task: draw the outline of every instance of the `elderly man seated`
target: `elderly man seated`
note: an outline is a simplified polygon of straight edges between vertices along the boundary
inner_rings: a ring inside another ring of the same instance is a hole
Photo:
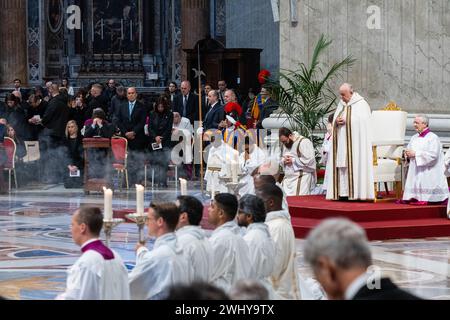
[[[430,131],[428,117],[424,115],[419,115],[415,117],[414,124],[417,134],[413,136],[405,151],[405,156],[409,163],[409,168],[402,203],[409,203],[415,205],[427,205],[429,202],[436,203],[442,202],[448,199],[448,185],[443,171],[444,165],[444,158],[442,146],[438,136]]]

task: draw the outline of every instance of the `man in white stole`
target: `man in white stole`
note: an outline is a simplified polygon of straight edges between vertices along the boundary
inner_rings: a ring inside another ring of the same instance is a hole
[[[330,152],[327,165],[327,193],[326,198],[329,200],[338,200],[341,198],[347,198],[350,200],[373,200],[375,197],[373,171],[373,159],[371,129],[370,118],[371,120],[371,112],[370,107],[366,101],[358,93],[354,92],[352,86],[348,84],[343,84],[340,89],[341,100],[334,115],[331,152]]]
[[[216,227],[209,239],[213,248],[214,256],[214,265],[211,283],[227,292],[240,280],[245,279],[254,279],[254,274],[249,255],[249,249],[246,243],[240,234],[241,230],[235,221],[238,207],[238,202],[236,196],[226,193],[222,193],[215,196],[208,211],[209,215],[208,219],[209,223]]]
[[[207,166],[206,172],[204,178],[206,182],[206,191],[213,193],[224,193],[228,192],[226,185],[221,181],[219,177],[223,177],[232,178],[232,162],[239,162],[239,152],[224,142],[221,135],[216,134],[213,139],[211,137],[210,131],[206,131],[205,136],[208,140],[208,135],[213,141],[209,147],[209,152],[206,160]]]
[[[179,245],[182,247],[184,254],[188,259],[193,268],[194,273],[193,277],[193,281],[198,281],[209,282],[211,278],[213,270],[214,256],[211,245],[204,231],[200,226],[203,215],[203,205],[197,198],[190,196],[178,196],[176,203],[180,210],[180,215],[176,233]]]
[[[58,296],[57,299],[62,300],[130,300],[130,295],[128,281],[128,273],[122,260],[118,254],[107,247],[99,240],[100,232],[103,225],[103,216],[99,208],[94,208],[84,207],[76,211],[72,218],[71,231],[74,242],[81,247],[83,254],[69,270],[67,280],[67,287],[64,293]]]
[[[274,271],[276,252],[275,244],[270,235],[268,227],[265,223],[266,213],[264,202],[259,198],[254,195],[248,194],[242,197],[239,201],[238,224],[241,227],[246,227],[246,233],[243,237],[249,247],[250,253],[250,260],[255,272],[256,278],[267,290],[269,294],[269,299],[276,299],[277,297],[269,278]]]
[[[310,195],[316,184],[316,163],[314,147],[310,140],[297,134],[292,133],[292,131],[286,128],[281,128],[279,131],[279,139],[283,146],[282,149],[282,157],[281,164],[284,170],[285,175],[282,183],[282,187],[287,196],[291,196]]]
[[[136,300],[161,300],[166,298],[172,285],[179,284],[187,284],[191,283],[193,276],[193,271],[191,266],[177,242],[177,238],[174,232],[179,218],[179,208],[174,204],[168,203],[156,204],[152,203],[149,209],[147,225],[149,231],[149,235],[156,237],[156,241],[153,250],[149,251],[146,247],[141,244],[137,244],[137,257],[136,266],[129,275],[129,280],[131,299]]]
[[[444,166],[444,156],[442,146],[438,136],[430,131],[428,117],[424,115],[419,115],[415,117],[414,126],[418,133],[412,137],[405,151],[405,155],[409,161],[409,166],[403,198],[404,201],[412,201],[413,204],[421,204],[425,205],[429,202],[442,202],[448,198],[448,185],[443,170]]]
[[[256,195],[261,198],[264,202],[267,214],[266,219],[266,223],[269,228],[269,232],[276,246],[276,255],[274,259],[275,263],[274,271],[271,276],[270,280],[276,293],[280,298],[290,300],[297,300],[302,298],[299,285],[299,280],[297,272],[296,253],[295,235],[291,224],[289,212],[282,209],[282,204],[283,194],[281,189],[275,185],[270,184],[266,184],[257,190]]]
[[[244,176],[240,178],[240,182],[245,185],[239,190],[239,194],[241,197],[247,194],[255,194],[254,180],[252,175],[257,168],[266,163],[267,159],[267,153],[256,145],[250,141],[246,141],[244,147],[244,152],[240,155],[239,160],[239,164],[241,168],[241,171]]]

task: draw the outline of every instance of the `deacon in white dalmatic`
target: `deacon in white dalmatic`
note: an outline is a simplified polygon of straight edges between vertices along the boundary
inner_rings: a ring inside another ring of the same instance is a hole
[[[445,166],[444,163],[444,156],[442,146],[438,136],[430,131],[428,117],[424,115],[419,115],[415,117],[414,124],[417,134],[412,137],[405,151],[405,155],[409,162],[409,168],[406,180],[403,201],[412,201],[412,203],[423,204],[430,202],[442,202],[448,198],[448,185],[443,171]]]
[[[355,92],[350,84],[343,84],[340,88],[340,92],[341,100],[334,115],[332,139],[331,149],[328,157],[327,170],[327,193],[326,198],[329,200],[338,200],[341,198],[347,198],[350,200],[373,200],[375,197],[373,171],[373,158],[371,128],[371,111],[369,105],[362,96]]]
[[[177,238],[174,232],[179,218],[179,209],[175,204],[169,203],[156,204],[152,203],[149,209],[147,225],[150,236],[157,237],[153,250],[149,251],[146,247],[140,244],[137,245],[137,257],[136,266],[129,275],[129,280],[131,299],[136,300],[161,300],[166,298],[169,292],[170,287],[175,284],[187,284],[191,283],[193,276],[192,266],[184,255],[183,251],[177,242]]]
[[[280,141],[283,145],[282,150],[282,157],[281,164],[284,170],[285,175],[282,183],[282,187],[287,196],[291,196],[310,195],[316,184],[316,163],[314,147],[310,140],[297,134],[286,128],[281,128],[279,131],[279,137]]]
[[[85,207],[76,211],[72,218],[71,229],[72,237],[75,243],[81,247],[82,255],[68,271],[67,286],[65,292],[56,298],[60,300],[129,300],[130,296],[128,282],[128,274],[124,264],[120,256],[115,252],[105,246],[99,238],[103,223],[103,216],[99,208]]]

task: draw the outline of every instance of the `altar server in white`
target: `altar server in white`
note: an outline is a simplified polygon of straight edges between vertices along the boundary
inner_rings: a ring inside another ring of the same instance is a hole
[[[129,300],[130,296],[128,282],[128,274],[124,264],[120,256],[115,252],[106,247],[99,238],[103,223],[103,216],[99,208],[89,207],[84,207],[76,211],[72,217],[71,228],[72,237],[75,243],[81,247],[82,255],[68,271],[67,286],[65,292],[56,298],[60,300]]]
[[[297,274],[296,251],[295,236],[288,211],[282,210],[282,205],[283,193],[281,189],[275,185],[271,184],[266,184],[257,189],[256,195],[261,198],[264,202],[267,214],[265,223],[268,225],[270,235],[274,242],[276,247],[276,255],[274,259],[275,263],[274,270],[270,278],[270,280],[276,293],[281,299],[294,300],[302,299],[299,287],[299,279]]]
[[[249,249],[246,243],[240,234],[240,228],[235,222],[238,206],[238,202],[236,196],[227,193],[223,193],[215,196],[208,211],[209,215],[208,219],[209,223],[215,227],[210,239],[214,254],[214,265],[211,283],[228,292],[237,281],[243,279],[256,278],[249,258]]]
[[[448,186],[444,171],[444,156],[442,146],[438,136],[430,131],[428,117],[424,115],[419,115],[415,117],[414,124],[417,134],[412,137],[405,151],[405,155],[409,162],[409,166],[403,198],[404,201],[410,201],[416,204],[426,204],[429,202],[442,202],[448,198]]]
[[[175,204],[169,203],[156,204],[152,203],[149,209],[147,225],[150,236],[157,237],[153,250],[149,251],[146,247],[140,244],[137,245],[137,257],[136,266],[129,275],[129,279],[131,299],[136,300],[161,300],[166,298],[171,286],[177,284],[187,284],[191,282],[193,277],[193,271],[191,266],[177,242],[177,238],[174,232],[179,218],[179,209]]]
[[[373,167],[373,159],[371,129],[371,111],[369,105],[362,96],[355,92],[350,84],[343,84],[340,89],[341,100],[334,115],[332,139],[332,146],[329,154],[327,166],[327,193],[326,198],[329,200],[338,200],[342,199],[357,200],[373,200],[375,196],[374,188]]]
[[[251,140],[246,138],[244,148],[244,152],[240,155],[239,162],[241,169],[241,171],[244,176],[240,178],[240,182],[245,185],[238,191],[241,197],[247,194],[254,194],[255,190],[253,178],[252,173],[267,161],[267,154],[264,150],[260,148]]]
[[[285,175],[282,184],[283,189],[287,196],[291,196],[310,195],[316,184],[316,163],[314,147],[312,143],[309,139],[293,133],[292,131],[286,128],[281,128],[279,131],[279,137],[280,141],[283,145],[282,150],[282,155],[281,164],[284,170]]]
[[[246,227],[246,233],[244,237],[250,251],[250,260],[254,270],[256,278],[268,290],[270,299],[275,299],[276,296],[269,278],[274,271],[276,252],[275,244],[271,237],[268,227],[265,223],[266,217],[266,209],[262,200],[254,195],[247,194],[239,200],[238,223],[240,227]]]
[[[210,242],[200,224],[202,220],[204,208],[202,204],[197,198],[190,196],[179,196],[176,203],[180,210],[180,215],[176,233],[179,245],[182,247],[184,254],[188,259],[193,268],[193,280],[198,281],[209,282],[211,278],[213,270],[213,263],[214,256]]]

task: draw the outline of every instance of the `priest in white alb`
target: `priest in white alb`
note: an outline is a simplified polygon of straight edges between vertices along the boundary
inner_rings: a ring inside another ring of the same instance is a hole
[[[244,186],[239,190],[239,194],[241,197],[247,194],[254,194],[255,192],[254,182],[252,174],[261,166],[267,162],[267,153],[262,149],[255,144],[251,139],[245,138],[244,152],[239,156],[239,164],[243,175],[240,179],[240,181]]]
[[[255,279],[255,274],[250,259],[250,254],[248,246],[241,236],[241,231],[235,220],[238,207],[238,201],[236,196],[226,193],[222,193],[216,195],[209,208],[208,213],[208,222],[216,228],[209,239],[213,249],[214,255],[214,264],[212,277],[210,282],[216,286],[228,292],[234,284],[243,279]]]
[[[415,117],[414,124],[417,134],[412,137],[405,151],[405,155],[409,163],[409,167],[402,201],[417,205],[425,205],[431,202],[433,203],[442,202],[448,199],[448,186],[444,171],[444,156],[442,146],[438,136],[430,131],[428,117],[424,115],[419,115]]]
[[[179,219],[179,209],[175,204],[169,203],[156,204],[152,203],[149,209],[147,225],[150,236],[157,237],[152,251],[149,251],[146,247],[141,244],[137,244],[137,257],[136,266],[129,275],[130,294],[132,300],[162,300],[166,298],[172,285],[179,284],[188,284],[192,282],[193,276],[192,266],[184,255],[183,251],[177,242],[177,238],[174,232]]]
[[[58,300],[130,300],[130,295],[128,281],[128,274],[124,264],[121,258],[118,254],[107,247],[99,240],[100,234],[103,224],[103,215],[99,208],[89,207],[82,207],[74,213],[72,217],[71,228],[72,237],[75,243],[81,247],[82,255],[68,271],[67,284],[65,292],[57,297]]]
[[[269,299],[277,299],[275,292],[269,278],[273,273],[275,265],[276,249],[275,244],[271,237],[268,227],[265,223],[266,217],[266,211],[263,200],[252,194],[248,194],[239,199],[238,222],[238,226],[246,228],[246,232],[243,238],[246,242],[249,248],[250,254],[250,260],[254,270],[256,278],[269,292]]]
[[[183,250],[184,254],[188,259],[193,268],[193,280],[196,281],[209,282],[213,272],[214,260],[214,255],[213,250],[204,230],[200,226],[203,216],[203,205],[197,198],[190,196],[178,196],[176,203],[180,210],[180,215],[176,231],[178,243]]]
[[[343,84],[340,88],[340,93],[341,99],[334,116],[331,150],[329,154],[327,166],[327,193],[326,198],[329,200],[372,200],[375,198],[373,169],[373,159],[371,129],[371,112],[370,107],[364,98],[354,91],[350,84]]]
[[[238,167],[239,153],[234,149],[223,141],[221,134],[220,135],[218,130],[214,135],[211,130],[204,133],[204,139],[211,142],[210,146],[208,146],[209,150],[206,161],[207,165],[206,173],[204,178],[206,182],[206,191],[213,193],[224,193],[228,192],[228,188],[226,187],[225,182],[220,178],[232,178],[232,169],[234,161]]]
[[[316,184],[316,163],[314,146],[310,140],[297,134],[286,128],[281,128],[279,131],[279,138],[282,145],[281,164],[284,170],[284,178],[282,182],[282,187],[287,196],[291,196],[310,195]]]

